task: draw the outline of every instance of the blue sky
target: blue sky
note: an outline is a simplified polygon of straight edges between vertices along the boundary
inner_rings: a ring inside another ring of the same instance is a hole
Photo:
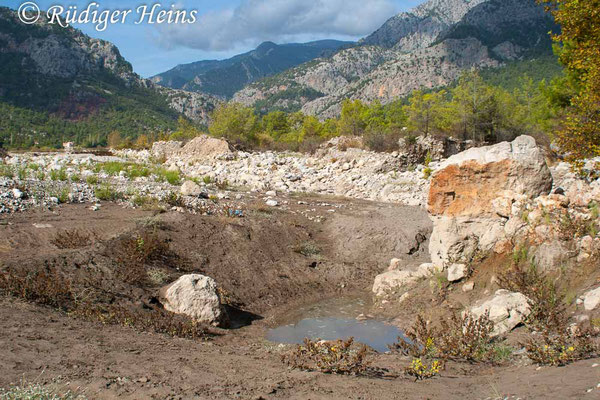
[[[93,24],[74,25],[90,36],[107,40],[116,44],[125,58],[132,63],[135,71],[146,78],[180,64],[206,59],[222,59],[252,49],[262,42],[268,40],[278,43],[299,42],[330,38],[346,40],[356,40],[370,33],[395,14],[418,5],[424,0],[187,0],[161,1],[95,0],[101,10],[133,10],[126,23],[109,25],[104,32],[98,32]],[[196,24],[133,24],[137,19],[136,8],[143,4],[150,6],[160,2],[162,8],[169,9],[173,3],[177,9],[198,10]],[[43,0],[34,0],[43,11],[56,4],[64,7],[75,6],[80,10],[84,10],[91,1],[61,0],[57,1]],[[16,9],[26,0],[0,0],[0,4]]]

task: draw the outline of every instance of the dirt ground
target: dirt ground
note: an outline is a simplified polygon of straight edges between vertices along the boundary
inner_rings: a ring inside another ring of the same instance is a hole
[[[35,305],[10,297],[0,297],[0,388],[23,379],[44,383],[58,378],[64,387],[79,388],[89,399],[212,399],[216,398],[265,399],[491,399],[600,399],[600,359],[583,361],[561,368],[540,368],[522,363],[501,367],[453,364],[437,378],[416,383],[400,374],[408,360],[392,354],[373,354],[373,365],[386,371],[380,378],[340,376],[290,370],[280,361],[280,347],[263,339],[266,331],[278,317],[299,305],[327,297],[369,292],[375,276],[385,270],[390,259],[395,257],[416,264],[427,260],[426,243],[417,238],[428,233],[431,225],[425,212],[416,208],[316,197],[290,200],[287,209],[264,208],[260,199],[245,205],[245,218],[208,217],[174,212],[163,213],[126,209],[106,202],[96,213],[81,205],[62,206],[53,212],[34,211],[0,217],[0,271],[33,271],[54,268],[82,287],[92,281],[94,289],[88,294],[94,302],[122,304],[139,311],[152,306],[162,284],[155,282],[123,282],[117,273],[120,241],[152,226],[161,241],[168,243],[169,253],[151,262],[163,271],[166,284],[184,273],[197,272],[214,277],[239,320],[240,329],[212,329],[218,335],[207,340],[183,339],[75,318],[49,307]],[[53,243],[58,232],[85,232],[91,239],[86,245],[73,249],[60,249]],[[323,217],[323,223],[308,219],[306,215]]]

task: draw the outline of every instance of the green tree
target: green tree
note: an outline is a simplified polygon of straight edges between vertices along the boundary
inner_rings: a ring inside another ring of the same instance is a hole
[[[443,90],[442,91],[430,93],[424,93],[421,91],[414,92],[409,99],[409,103],[403,110],[407,117],[407,126],[411,132],[422,134],[426,136],[430,134],[440,132],[445,130],[444,109],[447,92]]]
[[[245,146],[249,146],[257,144],[257,134],[258,126],[257,119],[252,109],[244,106],[238,103],[230,103],[219,106],[214,112],[212,116],[212,121],[209,127],[210,134],[216,137],[222,137],[233,143]]]
[[[192,139],[202,134],[201,130],[196,127],[191,121],[184,117],[180,115],[177,125],[177,129],[170,135],[169,140],[175,140],[184,141]]]
[[[338,131],[340,135],[353,136],[361,136],[365,131],[367,125],[363,118],[367,108],[367,106],[359,100],[352,101],[348,99],[343,101],[341,115],[338,124]]]
[[[281,111],[273,111],[263,116],[261,123],[261,128],[262,132],[277,141],[283,136],[290,133],[290,123],[288,120],[288,115]]]
[[[469,139],[482,141],[489,140],[495,140],[497,137],[496,129],[500,121],[500,107],[495,89],[485,83],[477,71],[468,71],[459,80],[458,84],[452,91],[451,113],[455,116],[455,126],[454,130],[465,139]]]
[[[583,159],[600,155],[600,0],[539,0],[548,5],[548,9],[553,14],[556,21],[561,27],[561,33],[552,38],[561,45],[556,47],[560,60],[566,67],[569,74],[569,78],[576,88],[577,93],[573,98],[563,121],[564,127],[557,132],[557,143],[575,165],[580,166]]]

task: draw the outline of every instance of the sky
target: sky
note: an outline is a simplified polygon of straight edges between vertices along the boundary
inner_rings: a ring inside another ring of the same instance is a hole
[[[253,49],[266,40],[279,43],[303,42],[324,39],[357,40],[373,32],[392,16],[420,4],[424,0],[182,0],[164,1],[94,0],[99,5],[90,9],[99,11],[132,10],[124,23],[107,24],[105,31],[98,31],[94,23],[73,25],[92,37],[107,40],[117,45],[124,57],[133,65],[135,72],[144,77],[149,77],[172,68],[177,65],[207,59],[223,59]],[[141,24],[136,24],[140,17],[139,6],[145,5],[149,8],[160,2],[159,10],[172,8],[187,11],[188,23],[175,23],[149,24],[147,17]],[[62,6],[66,11],[70,6],[80,12],[87,8],[90,1],[62,0],[33,0],[42,11],[54,6]],[[0,0],[0,4],[17,10],[26,0]],[[195,23],[191,23],[191,13],[193,9],[197,11]]]

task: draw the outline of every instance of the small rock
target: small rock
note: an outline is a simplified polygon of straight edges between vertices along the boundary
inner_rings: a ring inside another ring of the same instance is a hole
[[[459,281],[465,277],[467,270],[467,268],[465,264],[453,264],[449,267],[448,272],[448,281],[450,282],[454,282]]]
[[[469,292],[473,290],[474,288],[474,282],[472,281],[470,282],[468,282],[463,285],[462,290],[464,292]]]
[[[388,268],[388,271],[391,271],[400,269],[402,260],[395,258],[393,258],[390,262],[390,264]]]
[[[279,205],[279,203],[275,200],[274,200],[271,199],[266,201],[266,205],[271,207],[275,207]]]
[[[23,194],[22,191],[16,188],[15,188],[13,189],[12,190],[12,195],[14,199],[18,199],[22,198]]]
[[[275,191],[267,191],[265,194],[266,196],[271,197],[275,197],[277,196],[277,192]]]
[[[38,229],[43,229],[52,228],[53,226],[51,224],[35,223],[34,222],[33,226]]]
[[[523,322],[531,312],[531,308],[529,304],[529,299],[521,293],[517,292],[510,292],[507,290],[498,290],[492,298],[483,301],[482,303],[471,308],[469,312],[476,317],[480,317],[489,311],[489,318],[494,324],[494,329],[491,336],[496,336],[508,332]]]

